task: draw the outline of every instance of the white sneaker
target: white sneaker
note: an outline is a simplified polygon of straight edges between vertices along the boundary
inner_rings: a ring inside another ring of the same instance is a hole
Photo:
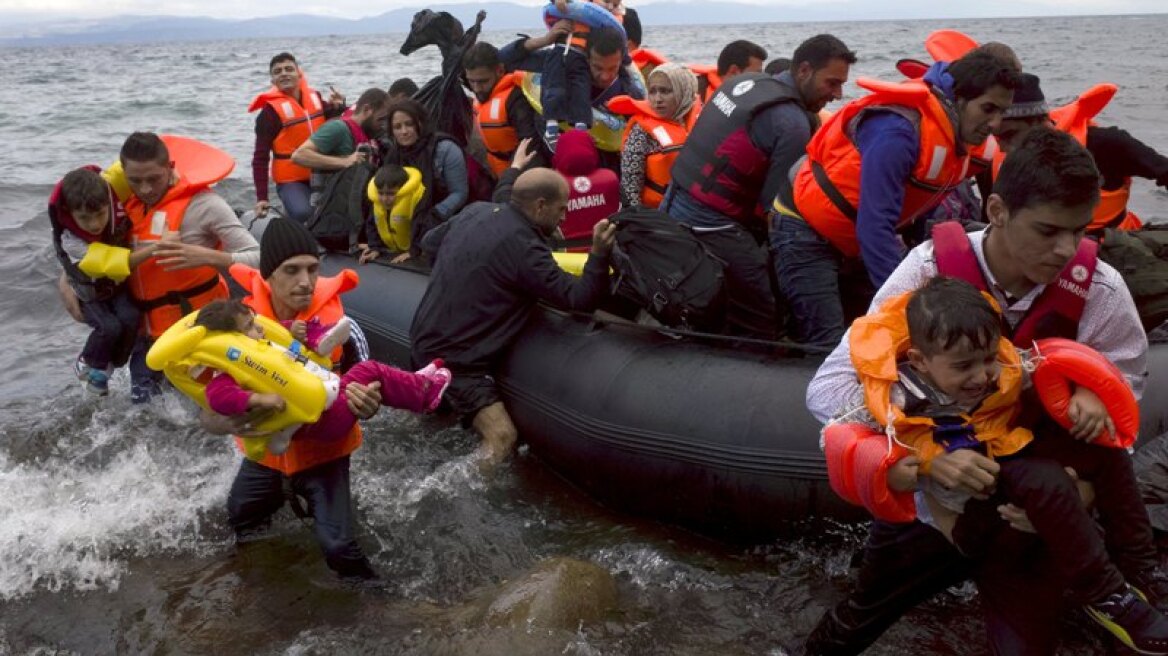
[[[314,349],[317,353],[327,357],[335,349],[345,343],[349,339],[351,331],[351,321],[346,315],[339,319],[320,339]]]

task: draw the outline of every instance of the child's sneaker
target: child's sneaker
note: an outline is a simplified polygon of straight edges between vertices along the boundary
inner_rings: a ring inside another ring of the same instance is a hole
[[[88,380],[89,374],[91,367],[84,362],[83,358],[79,356],[75,362],[73,368],[75,374],[80,381],[85,382]]]
[[[274,455],[281,455],[286,452],[290,445],[293,434],[301,427],[297,424],[274,433],[270,435],[267,446],[267,451]]]
[[[578,130],[584,131],[588,131],[588,126],[584,123],[576,123],[574,127]]]
[[[423,407],[425,412],[433,412],[440,404],[444,393],[452,381],[452,374],[449,369],[439,366],[435,366],[433,362],[434,370],[424,373],[419,372],[419,374],[426,378],[428,382],[424,395],[424,402]]]
[[[558,124],[554,123],[547,123],[543,137],[544,141],[550,152],[555,153],[556,147],[560,133]]]
[[[444,367],[444,361],[440,358],[434,360],[424,367],[414,372],[415,374],[426,377],[430,376],[440,368]]]
[[[1086,605],[1084,609],[1089,617],[1106,629],[1127,646],[1141,654],[1168,655],[1168,620],[1150,605],[1135,589],[1125,585],[1124,589],[1110,595],[1101,601]]]
[[[86,389],[91,393],[101,396],[107,395],[109,391],[108,385],[109,377],[104,370],[89,368],[86,380]]]
[[[333,350],[342,345],[349,339],[351,331],[351,321],[347,316],[343,316],[336,323],[326,329],[324,333],[317,339],[315,345],[309,344],[310,348],[317,353],[327,357]]]
[[[1168,576],[1157,566],[1138,574],[1130,579],[1132,587],[1139,591],[1146,600],[1155,608],[1162,613],[1168,612]]]

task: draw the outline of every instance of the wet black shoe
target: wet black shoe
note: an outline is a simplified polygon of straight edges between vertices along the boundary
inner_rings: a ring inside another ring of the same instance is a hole
[[[1139,654],[1154,655],[1168,655],[1168,620],[1154,608],[1134,589],[1126,585],[1123,590],[1110,595],[1101,601],[1086,605],[1084,609],[1091,618],[1110,632],[1124,644]]]
[[[1154,567],[1141,573],[1130,579],[1132,587],[1140,591],[1150,604],[1163,614],[1168,614],[1168,575],[1158,567]]]

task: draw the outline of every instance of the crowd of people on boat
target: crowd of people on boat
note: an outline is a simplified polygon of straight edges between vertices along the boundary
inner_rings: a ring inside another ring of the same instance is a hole
[[[442,402],[480,435],[483,464],[504,461],[519,438],[497,385],[495,365],[540,303],[591,313],[610,299],[613,250],[625,222],[650,213],[717,262],[726,301],[716,329],[753,345],[784,340],[830,352],[807,390],[808,409],[825,425],[823,444],[832,489],[874,516],[852,592],[823,618],[800,648],[814,654],[859,654],[911,608],[955,583],[975,579],[995,653],[1053,653],[1068,600],[1138,653],[1168,654],[1168,588],[1129,458],[1146,377],[1149,322],[1123,276],[1103,255],[1110,231],[1140,231],[1142,223],[1127,207],[1133,176],[1168,186],[1168,160],[1126,132],[1094,121],[1117,89],[1099,84],[1066,106],[1049,107],[1038,79],[1009,47],[942,30],[928,45],[937,62],[901,61],[902,81],[857,80],[864,95],[834,108],[858,55],[833,34],[814,35],[767,65],[768,49],[746,40],[730,41],[711,66],[677,63],[644,46],[637,13],[620,2],[554,1],[543,9],[548,32],[497,47],[465,38],[452,67],[454,94],[438,102],[473,107],[473,130],[459,135],[408,78],[361,92],[351,107],[338,90],[316,91],[294,55],[280,52],[268,63],[269,89],[255,96],[254,213],[271,219],[257,240],[212,186],[231,172],[231,157],[196,140],[136,131],[124,141],[115,165],[68,171],[48,200],[54,248],[64,270],[57,287],[71,315],[92,329],[72,368],[90,392],[106,395],[112,370],[128,364],[133,402],[147,402],[164,388],[164,374],[204,406],[199,420],[209,432],[235,435],[244,458],[228,498],[229,519],[241,542],[261,533],[292,491],[304,500],[329,567],[345,578],[377,579],[353,533],[348,458],[362,443],[361,425],[384,404],[426,413]],[[361,328],[345,316],[341,295],[358,284],[352,271],[320,276],[325,251],[352,253],[360,262],[429,268],[431,280],[411,325],[413,373],[371,361]],[[307,367],[324,392],[281,393]],[[195,346],[212,334],[226,336],[226,356]],[[587,250],[573,272],[553,249]],[[256,357],[268,342],[281,342],[275,361]],[[437,14],[421,12],[413,30],[424,31]]]

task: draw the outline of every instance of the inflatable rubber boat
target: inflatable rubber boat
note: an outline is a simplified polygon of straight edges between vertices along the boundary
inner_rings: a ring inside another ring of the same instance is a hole
[[[600,320],[545,308],[536,313],[502,361],[497,378],[510,414],[531,452],[598,501],[616,509],[691,528],[705,534],[737,540],[762,540],[789,532],[791,521],[823,516],[846,520],[867,518],[864,510],[846,504],[830,489],[819,444],[819,425],[804,407],[805,390],[821,358],[787,358],[751,353],[625,322]],[[330,275],[345,267],[357,269],[362,283],[343,297],[346,313],[361,325],[375,357],[404,366],[409,364],[409,326],[429,280],[423,272],[381,265],[358,266],[352,257],[330,254],[323,261],[321,274]],[[1154,373],[1142,402],[1141,436],[1152,437],[1168,428],[1168,391],[1160,379],[1168,372],[1168,345],[1155,345],[1149,355],[1149,367]]]

